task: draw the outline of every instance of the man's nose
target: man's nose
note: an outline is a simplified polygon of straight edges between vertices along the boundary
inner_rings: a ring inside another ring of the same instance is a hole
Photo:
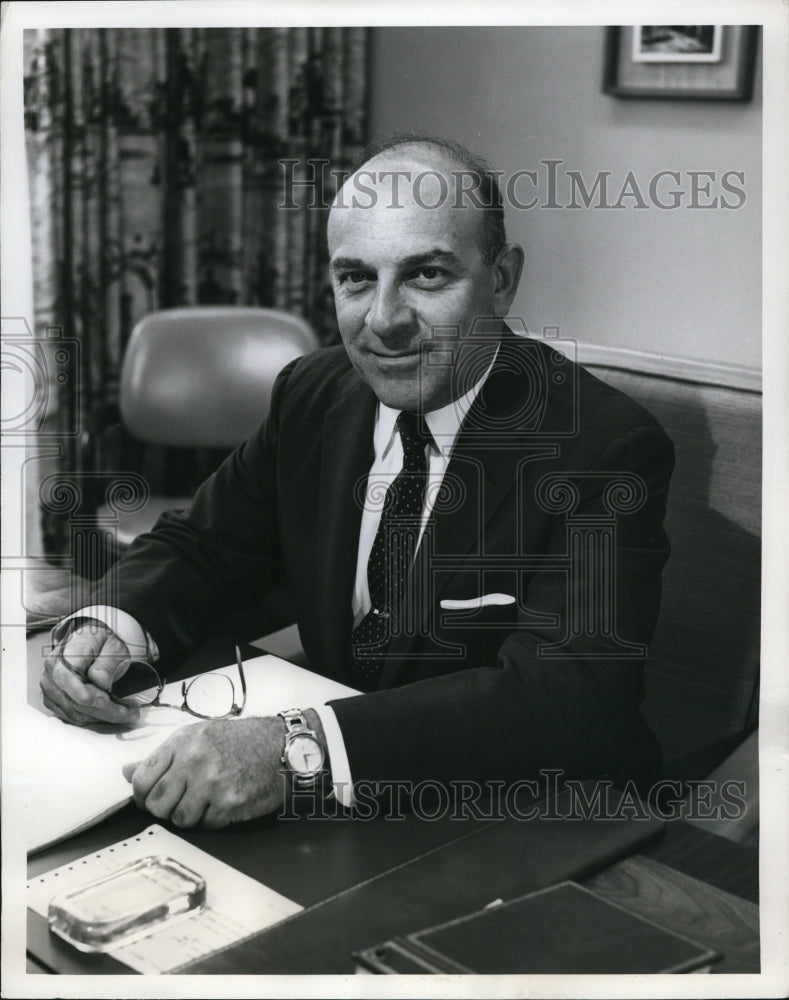
[[[413,322],[413,312],[403,299],[399,289],[394,283],[390,283],[379,280],[372,303],[366,317],[366,324],[370,330],[380,338],[385,338],[408,328]]]

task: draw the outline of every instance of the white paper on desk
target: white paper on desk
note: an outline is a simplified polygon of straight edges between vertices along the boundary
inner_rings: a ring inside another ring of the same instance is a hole
[[[114,949],[111,955],[136,971],[145,974],[167,973],[254,934],[303,908],[298,904],[222,862],[155,823],[140,834],[33,879],[27,886],[27,906],[47,919],[49,902],[56,893],[68,891],[108,874],[124,865],[152,854],[174,858],[204,878],[206,883],[206,902],[203,908],[171,925],[159,928],[146,937]]]
[[[14,756],[15,765],[20,769],[10,777],[22,787],[28,851],[33,852],[91,825],[120,808],[130,799],[130,786],[123,776],[117,760],[96,750],[89,742],[77,737],[75,728],[26,705],[20,731],[23,746]]]
[[[120,771],[123,764],[143,760],[177,729],[201,721],[188,713],[175,709],[156,707],[142,710],[139,724],[127,727],[106,725],[84,728],[69,725],[28,707],[20,737],[24,742],[24,749],[20,754],[21,773],[15,775],[25,789],[28,851],[32,853],[96,823],[131,800],[131,787]],[[291,707],[307,708],[334,698],[355,695],[355,690],[270,655],[261,655],[243,663],[247,686],[247,704],[242,718],[269,715]],[[161,701],[180,704],[182,681],[165,686]],[[215,671],[227,674],[237,687],[237,701],[241,695],[236,664]]]

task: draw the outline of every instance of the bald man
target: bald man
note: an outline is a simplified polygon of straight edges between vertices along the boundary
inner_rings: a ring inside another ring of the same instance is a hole
[[[669,551],[662,525],[673,458],[672,445],[651,415],[539,341],[516,336],[504,323],[521,275],[523,251],[506,240],[503,208],[494,173],[464,148],[442,139],[403,137],[374,145],[340,191],[329,216],[330,271],[343,346],[315,352],[281,371],[266,421],[199,489],[189,511],[164,515],[151,534],[137,540],[115,570],[119,610],[116,633],[81,619],[105,617],[100,606],[64,623],[59,649],[47,662],[42,687],[47,706],[72,723],[133,722],[137,713],[109,696],[131,653],[143,648],[163,669],[205,638],[223,614],[286,582],[295,593],[300,634],[312,670],[359,688],[364,693],[274,717],[211,721],[185,727],[129,774],[137,804],[178,825],[219,826],[277,811],[290,787],[330,794],[349,806],[359,791],[433,780],[447,788],[534,778],[547,768],[582,777],[641,778],[656,765],[660,749],[640,716],[645,656],[659,608],[661,572]],[[573,556],[570,531],[584,529],[593,549],[586,562]],[[611,505],[617,487],[633,501]]]

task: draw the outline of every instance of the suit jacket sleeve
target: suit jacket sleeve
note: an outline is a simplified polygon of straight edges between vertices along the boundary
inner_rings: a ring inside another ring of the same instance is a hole
[[[266,590],[283,580],[282,554],[277,527],[277,402],[296,362],[286,365],[275,384],[271,411],[256,433],[226,459],[220,468],[199,487],[188,511],[169,511],[162,515],[152,531],[140,536],[94,591],[91,602],[118,607],[132,615],[155,638],[165,670],[210,636],[227,613],[255,605]]]

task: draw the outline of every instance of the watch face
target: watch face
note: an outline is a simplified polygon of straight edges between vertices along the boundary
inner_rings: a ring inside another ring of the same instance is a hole
[[[286,761],[291,769],[298,774],[316,774],[323,768],[323,752],[319,742],[312,737],[305,735],[298,735],[291,740],[285,750]]]

